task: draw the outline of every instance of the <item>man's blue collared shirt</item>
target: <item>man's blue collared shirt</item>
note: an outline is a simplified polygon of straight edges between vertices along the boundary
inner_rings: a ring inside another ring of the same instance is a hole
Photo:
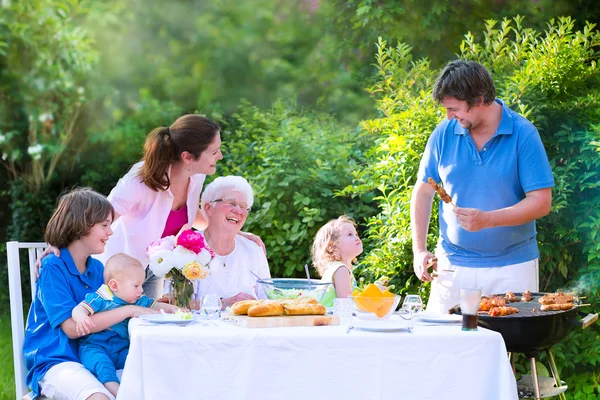
[[[502,107],[502,117],[498,130],[479,152],[468,131],[454,119],[441,122],[430,137],[419,168],[418,179],[426,182],[429,176],[442,185],[451,196],[456,206],[464,208],[475,208],[485,211],[495,210],[512,206],[524,199],[527,192],[555,186],[552,173],[538,130],[528,120],[511,110],[502,101],[495,99]],[[536,239],[535,220],[519,226],[489,228],[474,232],[468,232],[461,227],[450,205],[439,200],[440,236],[439,244],[453,265],[472,267],[497,267],[525,262],[539,257]]]

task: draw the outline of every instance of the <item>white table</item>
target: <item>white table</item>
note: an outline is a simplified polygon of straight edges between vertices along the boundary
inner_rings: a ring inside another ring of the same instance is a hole
[[[232,326],[219,320],[219,326],[206,326],[196,323],[184,327],[172,325],[148,325],[137,318],[130,322],[131,347],[122,378],[118,400],[143,399],[147,400],[162,399],[300,400],[313,399],[373,400],[402,399],[465,399],[506,400],[517,399],[516,382],[509,363],[504,342],[500,334],[481,328],[476,332],[462,332],[460,325],[430,326],[417,325],[414,332],[368,332],[354,329],[348,334],[345,326],[249,329]]]

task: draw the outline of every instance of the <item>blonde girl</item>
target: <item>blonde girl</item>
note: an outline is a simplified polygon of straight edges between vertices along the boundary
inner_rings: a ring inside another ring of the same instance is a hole
[[[350,296],[356,280],[353,275],[353,263],[358,255],[363,251],[362,242],[357,233],[355,221],[344,215],[330,221],[320,228],[315,237],[312,248],[312,254],[313,264],[323,281],[332,281],[333,285],[323,297],[321,302],[327,307],[332,306],[335,298],[344,298]]]

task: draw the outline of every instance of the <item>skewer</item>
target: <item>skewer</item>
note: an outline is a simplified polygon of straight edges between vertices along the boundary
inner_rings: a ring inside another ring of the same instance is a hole
[[[580,304],[576,306],[580,307],[587,306],[591,306],[591,304]]]

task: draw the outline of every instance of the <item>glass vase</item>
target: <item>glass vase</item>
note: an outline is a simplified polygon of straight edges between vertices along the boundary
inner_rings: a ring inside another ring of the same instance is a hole
[[[192,300],[194,291],[194,287],[193,282],[186,279],[181,280],[179,279],[172,279],[170,282],[170,288],[169,292],[171,304],[176,306],[180,308],[185,308],[189,310],[193,308],[191,305]]]

